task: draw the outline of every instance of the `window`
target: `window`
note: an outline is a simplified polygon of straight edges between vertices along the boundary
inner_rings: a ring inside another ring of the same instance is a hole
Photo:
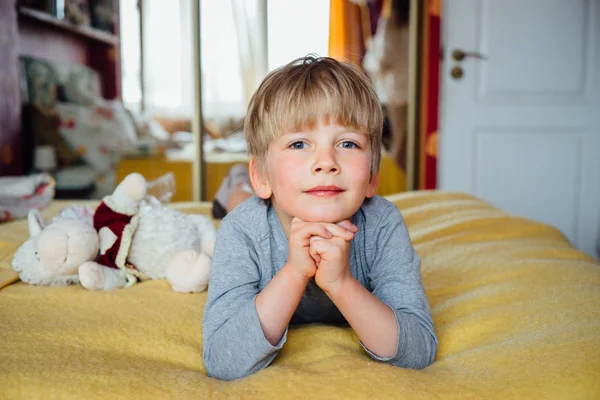
[[[247,42],[240,46],[238,38],[246,38],[246,33],[239,29],[255,29],[261,11],[251,6],[262,7],[267,1],[201,0],[201,31],[203,110],[207,117],[229,117],[244,116],[249,93],[255,90],[266,71],[250,79],[254,67],[261,69],[259,62],[266,57],[267,70],[271,70],[292,60],[310,53],[327,55],[329,22],[329,2],[324,0],[280,0],[268,2],[266,23],[267,27],[267,55],[260,51],[247,55]],[[191,18],[192,0],[143,0],[143,37],[141,42],[137,0],[121,0],[121,12],[123,101],[131,110],[139,110],[142,98],[141,81],[140,42],[144,47],[144,102],[146,110],[154,114],[181,116],[191,116],[193,112],[193,97],[192,22]]]

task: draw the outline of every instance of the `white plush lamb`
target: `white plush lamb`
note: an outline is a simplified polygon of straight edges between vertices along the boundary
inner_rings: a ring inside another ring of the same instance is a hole
[[[94,213],[92,226],[86,219],[58,220],[46,227],[38,212],[32,212],[29,217],[31,238],[18,249],[12,264],[23,281],[34,284],[49,285],[61,285],[79,282],[88,289],[108,290],[129,286],[140,280],[166,278],[176,292],[200,292],[206,289],[209,275],[216,231],[210,219],[200,215],[188,215],[160,205],[145,202],[147,183],[140,174],[130,174],[120,183],[111,196],[105,197]]]
[[[99,242],[98,235],[91,222],[75,219],[64,219],[47,224],[38,210],[31,210],[28,215],[30,238],[19,247],[12,261],[13,269],[18,273],[21,280],[30,284],[59,286],[79,283],[78,270],[79,266],[86,261],[95,259],[99,249]]]

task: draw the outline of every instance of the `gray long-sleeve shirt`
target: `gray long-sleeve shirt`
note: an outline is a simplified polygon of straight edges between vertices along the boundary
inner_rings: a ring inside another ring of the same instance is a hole
[[[255,298],[285,264],[288,256],[288,242],[275,211],[268,203],[255,196],[243,203],[223,219],[218,230],[203,323],[203,358],[208,375],[225,380],[234,380],[256,372],[270,364],[286,341],[287,328],[278,344],[273,347],[264,336],[255,305]],[[438,347],[428,303],[423,287],[420,271],[420,259],[412,246],[404,220],[394,204],[377,196],[365,201],[351,220],[359,229],[351,243],[350,256],[351,273],[363,286],[394,311],[398,328],[398,340],[396,354],[389,358],[380,358],[363,346],[372,358],[398,366],[412,368],[424,368],[433,362]],[[330,299],[314,282],[310,281],[290,323],[346,323],[345,319]]]

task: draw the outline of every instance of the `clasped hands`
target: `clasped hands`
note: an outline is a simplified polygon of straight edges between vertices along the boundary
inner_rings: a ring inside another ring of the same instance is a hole
[[[297,218],[293,218],[291,226],[289,240],[289,248],[288,263],[292,264],[295,270],[308,280],[314,277],[317,284],[324,292],[329,292],[341,287],[352,278],[350,270],[350,259],[349,254],[351,241],[358,228],[348,220],[337,223],[306,222]]]

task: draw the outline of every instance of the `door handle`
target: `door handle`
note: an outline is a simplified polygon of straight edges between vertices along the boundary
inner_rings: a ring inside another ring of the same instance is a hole
[[[463,60],[467,57],[471,57],[479,59],[487,59],[487,56],[477,52],[470,52],[459,49],[454,49],[452,52],[452,57],[455,61],[459,62]]]

